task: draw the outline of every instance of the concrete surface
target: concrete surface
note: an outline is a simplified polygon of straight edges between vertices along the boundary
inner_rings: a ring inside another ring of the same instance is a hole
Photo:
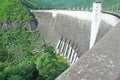
[[[99,29],[96,40],[96,44],[94,45],[92,49],[89,50],[90,35],[91,21],[91,12],[78,11],[74,11],[48,10],[32,10],[32,12],[37,20],[38,24],[38,26],[37,31],[38,29],[40,33],[43,38],[45,38],[46,41],[55,48],[59,40],[63,37],[67,40],[68,44],[71,40],[70,46],[73,43],[78,46],[77,53],[79,54],[77,54],[79,58],[77,62],[76,63],[72,65],[63,73],[58,77],[57,76],[56,80],[117,80],[117,79],[120,75],[120,68],[119,70],[120,65],[119,60],[120,62],[120,53],[119,55],[120,49],[120,37],[119,39],[120,31],[120,24],[118,24],[120,21],[120,19],[114,15],[102,13],[101,16],[101,21]],[[83,56],[80,55],[83,54]]]
[[[90,36],[91,20],[91,12],[79,11],[73,11],[57,10],[31,10],[31,11],[34,15],[37,20],[38,24],[38,26],[37,31],[38,29],[40,33],[43,38],[45,38],[46,41],[55,48],[59,40],[63,37],[69,42],[70,41],[76,45],[78,46],[77,52],[79,57],[89,49]],[[100,25],[99,31],[97,37],[96,42],[100,39],[113,27],[119,22],[119,20],[118,18],[114,16],[109,14],[104,14],[103,12],[102,17],[102,21]]]
[[[71,66],[62,74],[57,78],[55,79],[58,80],[118,80],[118,78],[120,75],[120,62],[119,64],[120,58],[120,36],[119,38],[120,32],[120,22],[116,27],[109,31],[102,39],[97,42],[99,43],[96,43],[92,49],[88,51],[79,59],[77,63]]]

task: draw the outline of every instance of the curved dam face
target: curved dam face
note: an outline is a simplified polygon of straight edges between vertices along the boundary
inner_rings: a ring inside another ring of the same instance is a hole
[[[77,53],[78,58],[79,57],[89,49],[91,26],[91,22],[92,14],[91,12],[79,11],[73,11],[57,10],[34,10],[30,11],[32,12],[37,20],[38,24],[38,26],[37,31],[38,29],[40,33],[43,38],[45,38],[46,41],[55,48],[56,48],[57,45],[59,40],[63,38],[64,38],[65,43],[66,42],[73,47],[74,47]],[[96,40],[96,42],[102,38],[109,30],[117,24],[117,20],[119,19],[111,15],[107,14],[102,14],[102,18],[99,29]]]
[[[90,37],[91,29],[91,25],[92,13],[90,12],[78,11],[74,11],[46,10],[41,11],[39,10],[33,10],[32,12],[34,15],[38,22],[38,26],[37,30],[39,30],[41,34],[42,37],[51,45],[60,52],[64,53],[63,55],[67,57],[73,65],[72,65],[64,72],[58,77],[57,76],[56,80],[98,80],[96,79],[103,80],[118,80],[116,79],[119,75],[119,66],[120,68],[119,62],[120,58],[119,55],[120,49],[118,49],[120,45],[119,46],[120,40],[119,36],[120,30],[120,19],[115,16],[108,14],[102,13],[101,16],[101,21],[97,35],[96,41],[94,46],[89,51]]]
[[[38,22],[38,28],[36,28],[40,31],[41,35],[42,36],[43,36],[48,43],[49,43],[55,48],[59,40],[63,37],[66,41],[68,44],[70,41],[70,45],[73,47],[76,46],[76,52],[80,52],[77,54],[82,54],[86,52],[89,48],[90,32],[90,24],[91,26],[90,20],[81,19],[74,17],[76,16],[67,15],[67,13],[65,14],[59,12],[55,15],[54,16],[52,12],[33,12],[33,13],[35,16]],[[72,15],[75,15],[73,14],[75,13],[71,12]]]
[[[76,63],[69,68],[57,78],[54,80],[120,80],[120,51],[119,47],[120,49],[120,22],[116,27],[112,28],[107,34],[94,45],[92,49],[88,50]]]

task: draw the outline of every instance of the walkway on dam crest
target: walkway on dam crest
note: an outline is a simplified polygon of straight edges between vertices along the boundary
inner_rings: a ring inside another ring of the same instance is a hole
[[[90,11],[82,11],[76,10],[78,11],[72,10],[32,10],[30,11],[35,13],[36,12],[40,13],[39,12],[53,13],[52,14],[52,16],[55,17],[58,15],[56,14],[62,14],[66,15],[80,19],[85,20],[87,20],[91,22],[92,16],[92,12]],[[107,12],[106,14],[105,12],[101,14],[102,19],[101,17],[101,19],[113,26],[115,26],[118,22],[116,20],[120,21],[117,19],[119,18],[114,17],[114,15],[112,15],[111,16],[112,12]],[[117,13],[116,14],[116,15],[120,13],[119,12],[114,12],[113,14]],[[108,14],[109,13],[110,13],[110,15]],[[109,19],[112,18],[111,20]]]

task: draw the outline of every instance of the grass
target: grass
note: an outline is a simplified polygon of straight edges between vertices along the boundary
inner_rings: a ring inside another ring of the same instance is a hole
[[[92,3],[96,0],[23,0],[21,1],[27,5],[31,5],[29,7],[33,9],[61,9],[74,8],[72,7],[79,8],[83,8],[81,7],[86,8],[88,8],[86,7],[91,8],[92,7]],[[115,9],[113,10],[117,9],[118,0],[102,0],[103,8],[106,9]]]
[[[0,0],[0,23],[7,23],[16,22],[20,22],[18,21],[24,22],[32,20],[33,18],[30,14],[28,10],[24,7],[20,1],[21,0]]]

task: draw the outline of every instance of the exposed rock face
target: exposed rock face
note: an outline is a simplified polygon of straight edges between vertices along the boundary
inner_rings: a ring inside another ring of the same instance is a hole
[[[25,26],[28,30],[36,30],[37,26],[37,23],[34,21],[29,21],[31,22],[27,22],[26,21]]]
[[[6,28],[13,27],[19,27],[24,26],[22,24],[24,23],[20,22],[13,22],[11,23],[2,23],[1,22],[0,27]],[[25,27],[29,30],[35,30],[37,27],[37,23],[34,21],[30,21],[25,23]]]

